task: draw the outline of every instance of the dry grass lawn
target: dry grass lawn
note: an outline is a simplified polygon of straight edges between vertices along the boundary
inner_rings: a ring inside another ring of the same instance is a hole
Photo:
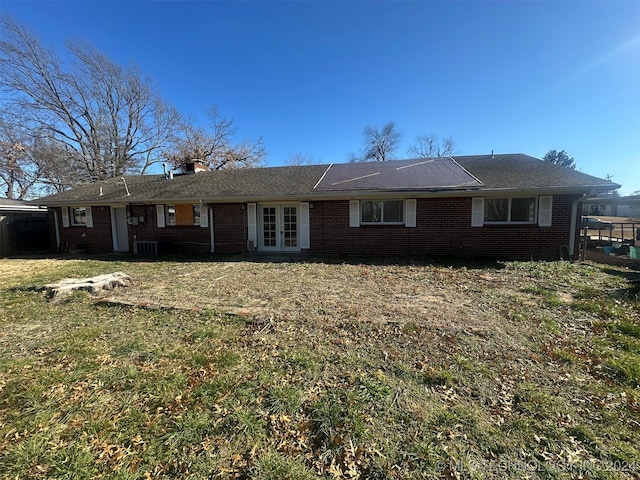
[[[640,304],[637,280],[640,273],[618,267],[551,262],[466,263],[368,259],[241,257],[146,262],[119,260],[0,260],[0,474],[8,478],[346,478],[355,479],[454,478],[640,478]],[[93,297],[81,292],[50,302],[31,288],[66,277],[84,277],[119,271],[134,277],[133,286]]]

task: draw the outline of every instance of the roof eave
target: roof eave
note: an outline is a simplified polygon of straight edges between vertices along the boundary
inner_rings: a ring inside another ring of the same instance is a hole
[[[601,185],[563,186],[528,187],[524,188],[500,187],[464,187],[412,189],[321,191],[311,191],[304,193],[273,195],[246,195],[228,196],[197,195],[177,197],[167,197],[141,198],[136,196],[104,199],[74,199],[49,201],[45,203],[38,201],[33,202],[38,205],[55,206],[81,206],[89,204],[93,206],[104,206],[128,204],[163,204],[186,203],[240,203],[279,202],[313,200],[334,200],[359,198],[438,197],[463,197],[483,195],[514,195],[575,194],[588,194],[592,195],[613,190],[621,187],[616,184],[605,184]]]
[[[46,207],[42,207],[35,205],[12,206],[10,205],[0,205],[0,211],[7,212],[18,212],[31,213],[36,212],[46,213],[47,209]]]
[[[532,187],[515,188],[509,187],[487,187],[480,190],[483,194],[511,194],[515,193],[520,194],[529,194],[529,193],[538,195],[551,194],[582,194],[595,195],[620,188],[620,185],[613,185],[608,184],[604,185],[589,185],[567,186],[554,186]]]

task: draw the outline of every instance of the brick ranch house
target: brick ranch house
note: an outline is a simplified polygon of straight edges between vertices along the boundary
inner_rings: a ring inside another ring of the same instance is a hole
[[[124,252],[155,254],[163,250],[211,252],[307,252],[313,254],[372,254],[481,257],[500,259],[557,259],[577,256],[578,226],[583,200],[588,196],[619,188],[617,184],[545,162],[523,154],[505,154],[380,162],[278,167],[199,172],[191,165],[191,174],[127,176],[79,186],[35,201],[49,207],[52,239],[57,251],[85,251],[89,253]]]

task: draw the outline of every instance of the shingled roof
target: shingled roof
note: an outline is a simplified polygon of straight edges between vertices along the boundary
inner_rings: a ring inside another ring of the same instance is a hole
[[[309,195],[329,165],[313,165],[311,166],[296,166],[210,171],[186,175],[175,175],[171,179],[162,175],[126,176],[78,186],[70,190],[39,199],[38,203],[47,205],[90,202],[95,205],[124,202],[131,203],[160,203],[170,201],[212,200],[219,201],[242,201],[248,199],[279,199],[296,198]]]
[[[67,191],[35,200],[40,205],[140,203],[193,202],[285,201],[291,199],[333,198],[399,192],[428,195],[441,194],[472,195],[477,193],[538,191],[547,193],[605,191],[620,188],[617,184],[573,170],[547,163],[523,154],[460,156],[437,159],[420,159],[364,164],[355,163],[345,164],[273,167],[201,172],[189,175],[177,175],[170,179],[160,175],[127,176],[79,186]]]
[[[510,190],[555,189],[584,190],[589,191],[593,189],[606,191],[613,190],[621,186],[612,182],[540,160],[524,154],[505,154],[503,155],[486,155],[460,156],[454,157],[459,164],[481,180],[485,189]]]

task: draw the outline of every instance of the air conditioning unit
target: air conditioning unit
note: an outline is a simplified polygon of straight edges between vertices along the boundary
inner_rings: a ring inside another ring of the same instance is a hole
[[[156,256],[158,255],[158,241],[144,241],[134,240],[133,251],[134,255],[142,255],[147,256],[151,255]]]

